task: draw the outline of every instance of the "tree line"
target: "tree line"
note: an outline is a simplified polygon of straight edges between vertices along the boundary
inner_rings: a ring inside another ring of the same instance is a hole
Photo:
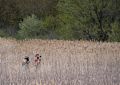
[[[0,0],[0,37],[13,37],[19,39],[31,38],[50,39],[54,39],[73,40],[82,40],[80,39],[87,40],[107,41],[120,41],[120,0]]]

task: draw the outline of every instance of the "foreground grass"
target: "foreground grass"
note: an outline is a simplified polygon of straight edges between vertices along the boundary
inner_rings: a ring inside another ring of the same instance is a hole
[[[59,40],[61,41],[53,40],[37,40],[19,41],[7,39],[0,39],[0,85],[120,85],[120,43],[109,43],[81,41],[65,41]],[[36,53],[40,53],[42,57],[42,61],[40,67],[38,68],[36,72],[33,63],[33,57]],[[22,65],[21,67],[22,60],[24,56],[29,56],[31,62],[28,70],[26,71],[22,70]]]

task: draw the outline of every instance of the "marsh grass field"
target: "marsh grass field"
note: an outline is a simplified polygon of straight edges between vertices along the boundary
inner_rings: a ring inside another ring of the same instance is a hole
[[[99,42],[79,41],[73,41],[53,40],[41,40],[37,39],[20,41],[12,39],[6,39],[0,38],[0,85],[120,85],[120,43],[114,42],[115,43],[105,42]],[[36,53],[38,53],[42,56],[42,60],[40,65],[38,69],[36,71],[33,62],[33,58]],[[22,65],[22,60],[25,56],[29,56],[30,58],[30,62],[29,69],[25,70],[23,70]]]

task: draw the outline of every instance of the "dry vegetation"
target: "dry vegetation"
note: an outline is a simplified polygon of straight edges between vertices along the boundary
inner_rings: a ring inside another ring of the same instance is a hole
[[[0,39],[0,85],[120,85],[120,43],[106,43],[98,42],[78,41],[65,41],[59,40],[61,41],[53,40],[34,40],[22,41],[18,41],[11,39]],[[36,71],[35,70],[33,64],[33,57],[36,53],[40,53],[41,57],[42,55],[42,60],[40,68]],[[31,61],[29,70],[25,71],[22,70],[22,66],[21,65],[23,57],[27,55],[28,57],[29,55]]]

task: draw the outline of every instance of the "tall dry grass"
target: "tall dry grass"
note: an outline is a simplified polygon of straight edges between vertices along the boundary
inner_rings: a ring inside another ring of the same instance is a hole
[[[18,41],[11,39],[2,39],[1,37],[0,42],[0,85],[120,85],[120,43],[106,43],[98,42],[78,41],[73,41],[53,40],[37,40]],[[35,72],[35,68],[33,64],[33,57],[36,53],[40,53],[42,57],[42,61],[40,67]],[[28,70],[24,71],[23,69],[22,71],[22,60],[24,56],[29,56],[31,62]]]

